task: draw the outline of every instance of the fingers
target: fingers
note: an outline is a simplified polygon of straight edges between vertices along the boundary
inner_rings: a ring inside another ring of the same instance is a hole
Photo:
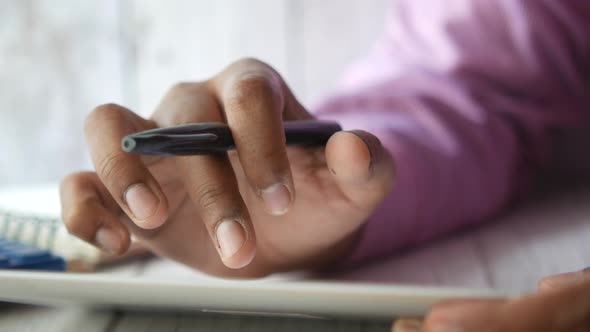
[[[539,291],[548,291],[565,287],[570,286],[574,284],[582,282],[585,280],[590,279],[590,267],[581,271],[572,272],[560,274],[544,278],[539,282]]]
[[[256,243],[254,230],[246,207],[240,194],[235,176],[230,163],[226,155],[203,155],[197,156],[176,157],[176,164],[180,176],[183,180],[184,186],[199,214],[222,261],[227,267],[236,269],[244,267],[251,262],[255,255]],[[163,126],[203,122],[218,122],[223,120],[220,108],[212,96],[204,91],[202,84],[196,83],[192,84],[188,83],[177,86],[165,97],[154,115],[154,119],[158,124]]]
[[[295,195],[292,177],[287,156],[284,131],[282,121],[286,103],[285,98],[292,95],[285,94],[283,89],[284,85],[279,75],[266,65],[255,60],[247,59],[233,64],[212,81],[223,109],[228,124],[231,129],[241,165],[252,189],[263,202],[268,213],[275,215],[281,215],[287,212],[293,201]]]
[[[568,332],[590,324],[590,281],[585,281],[557,291],[547,292],[507,301],[479,301],[457,302],[436,306],[425,320],[424,331],[491,331],[522,332],[535,331]]]
[[[185,186],[201,217],[218,251],[219,255],[226,266],[232,268],[242,268],[251,262],[254,257],[256,248],[255,233],[246,207],[240,195],[232,168],[228,161],[226,156],[197,156],[195,157],[183,157],[178,160],[179,170],[186,181]]]
[[[435,306],[426,318],[423,323],[422,331],[448,331],[477,332],[514,331],[512,330],[500,330],[500,328],[505,328],[506,321],[502,314],[505,305],[505,301],[468,300],[470,301],[454,301]],[[528,332],[528,330],[517,330],[521,332]],[[519,320],[526,319],[522,317],[518,317]]]
[[[159,227],[165,222],[168,209],[166,197],[162,192],[159,185],[137,155],[125,154],[120,147],[121,139],[128,134],[148,129],[154,126],[125,108],[117,105],[110,104],[100,106],[93,111],[87,119],[85,127],[85,134],[90,153],[99,178],[104,184],[114,199],[127,215],[140,227],[148,229]]]
[[[111,253],[122,254],[127,250],[130,244],[130,235],[126,228],[118,221],[117,216],[120,209],[100,181],[96,174],[87,172],[74,174],[67,177],[61,182],[60,191],[62,210],[62,218],[68,231],[72,234]]]
[[[491,301],[452,301],[435,306],[424,322],[416,330],[405,329],[406,322],[402,321],[393,325],[392,331],[398,332],[411,331],[460,331],[464,332],[479,331],[504,331],[511,332],[546,331],[555,332],[586,331],[590,323],[590,273],[587,269],[583,271],[564,274],[546,278],[540,284],[544,292],[539,294],[508,301],[495,300]],[[417,321],[411,322],[417,326]]]
[[[365,211],[372,211],[376,206],[391,190],[395,175],[395,168],[392,158],[374,135],[363,131],[351,131],[349,132],[339,132],[333,135],[327,143],[325,152],[327,165],[335,180],[348,198]]]

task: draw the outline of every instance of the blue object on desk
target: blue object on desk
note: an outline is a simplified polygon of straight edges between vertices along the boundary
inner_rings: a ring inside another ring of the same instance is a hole
[[[63,258],[52,254],[51,252],[37,248],[33,246],[1,238],[0,239],[0,269],[13,269],[34,270],[57,271],[66,271],[66,264]]]

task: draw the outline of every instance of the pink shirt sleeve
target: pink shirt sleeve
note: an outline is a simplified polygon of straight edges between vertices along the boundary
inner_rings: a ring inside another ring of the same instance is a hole
[[[351,264],[390,253],[399,248],[428,240],[460,227],[481,222],[501,212],[527,187],[535,172],[552,161],[551,141],[554,133],[576,127],[589,109],[590,47],[590,1],[514,0],[448,0],[444,1],[400,0],[393,3],[385,34],[368,57],[352,67],[336,93],[314,109],[320,118],[337,120],[347,129],[363,129],[376,134],[397,162],[397,179],[393,190],[363,227],[356,247],[344,264]]]

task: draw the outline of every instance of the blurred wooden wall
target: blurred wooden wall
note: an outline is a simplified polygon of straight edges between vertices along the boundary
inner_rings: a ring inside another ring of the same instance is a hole
[[[82,128],[85,116],[97,104],[108,102],[122,103],[143,115],[150,114],[164,92],[177,81],[203,79],[215,73],[234,60],[246,56],[254,56],[271,64],[283,74],[300,99],[306,103],[328,92],[346,66],[367,51],[381,31],[389,0],[153,0],[0,0],[0,185],[56,181],[69,171],[90,167],[83,143]]]

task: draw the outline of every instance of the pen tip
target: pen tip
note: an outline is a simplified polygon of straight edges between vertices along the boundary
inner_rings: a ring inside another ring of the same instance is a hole
[[[125,137],[122,141],[121,145],[124,152],[132,152],[136,146],[136,143],[134,139],[129,137]]]

